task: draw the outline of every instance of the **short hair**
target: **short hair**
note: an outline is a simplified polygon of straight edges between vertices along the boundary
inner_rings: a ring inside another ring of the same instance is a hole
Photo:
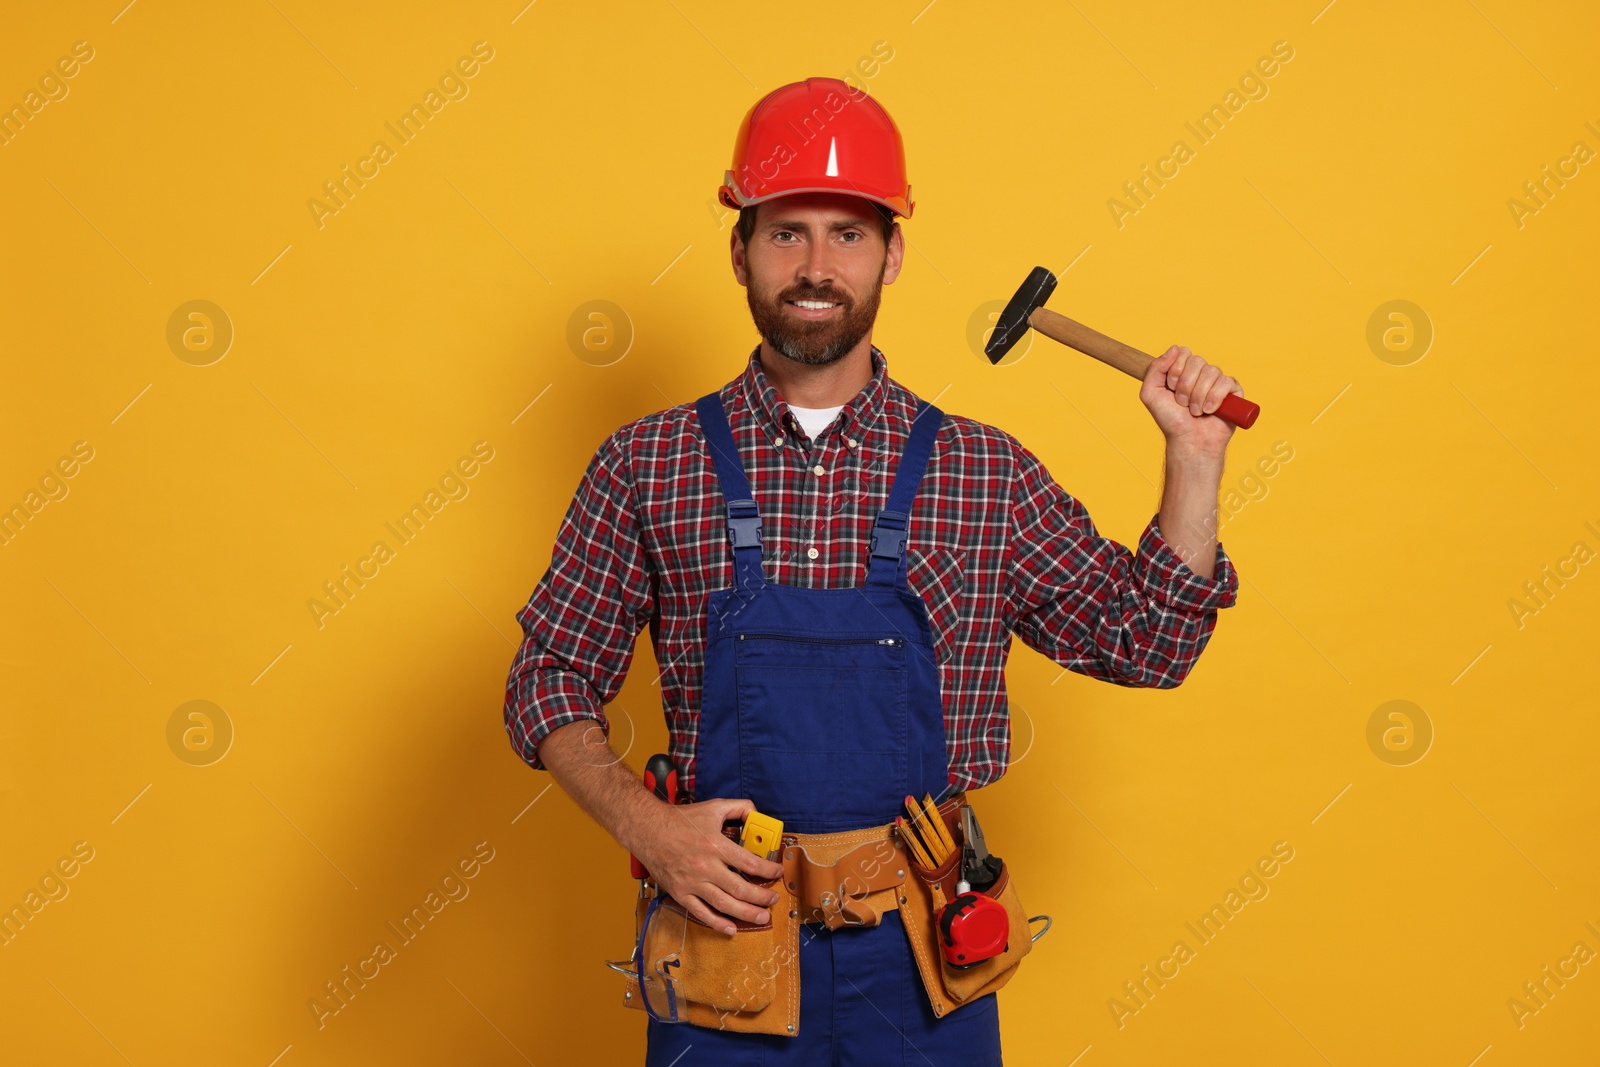
[[[747,245],[755,229],[757,212],[760,205],[741,207],[736,227],[742,243]],[[891,239],[896,222],[893,212],[885,206],[873,201],[868,201],[876,211],[879,219],[883,240],[886,247]]]

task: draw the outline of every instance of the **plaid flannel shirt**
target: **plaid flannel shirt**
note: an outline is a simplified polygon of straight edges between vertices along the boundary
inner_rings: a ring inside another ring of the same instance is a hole
[[[1034,453],[996,427],[946,412],[911,514],[906,558],[909,584],[927,603],[939,665],[951,783],[974,789],[999,779],[1007,767],[1010,733],[1004,670],[1013,635],[1071,671],[1124,686],[1171,688],[1181,683],[1210,639],[1218,608],[1234,604],[1239,580],[1219,541],[1213,579],[1197,575],[1166,545],[1153,515],[1134,552],[1098,534],[1085,508],[1056,483]],[[620,694],[640,629],[649,627],[673,758],[684,790],[693,795],[708,591],[734,584],[722,493],[691,401],[624,424],[598,446],[560,526],[550,565],[517,617],[525,635],[509,672],[503,716],[512,745],[527,764],[542,770],[537,744],[555,727],[586,718],[610,734],[605,707]],[[763,370],[757,347],[742,374],[719,390],[762,517],[766,580],[806,587],[853,587],[865,581],[869,528],[885,501],[919,398],[887,375],[887,358],[872,347],[873,377],[814,442],[808,438]]]

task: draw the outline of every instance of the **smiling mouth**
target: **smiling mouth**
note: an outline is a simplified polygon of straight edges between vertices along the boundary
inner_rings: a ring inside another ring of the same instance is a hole
[[[817,316],[827,314],[841,306],[840,302],[804,299],[806,300],[788,300],[785,304],[808,316]]]

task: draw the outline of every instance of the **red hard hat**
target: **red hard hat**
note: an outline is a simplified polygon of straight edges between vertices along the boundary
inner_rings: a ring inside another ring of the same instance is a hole
[[[836,192],[859,196],[888,207],[895,215],[910,218],[914,205],[906,175],[904,146],[898,129],[884,108],[865,92],[834,78],[811,78],[775,89],[755,104],[744,117],[736,138],[732,169],[727,170],[718,197],[726,207],[738,209],[794,192]]]

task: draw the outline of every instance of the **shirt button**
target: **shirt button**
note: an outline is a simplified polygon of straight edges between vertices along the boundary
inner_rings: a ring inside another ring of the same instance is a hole
[[[857,448],[859,444],[858,440],[853,438],[849,438],[847,442],[849,447],[853,449]]]
[[[784,444],[784,439],[780,436],[773,439],[774,447],[781,448]]]
[[[820,463],[813,468],[813,473],[820,476],[825,473],[825,468]]]
[[[820,553],[815,547],[810,547],[807,551],[808,558],[815,559],[819,557]]]

